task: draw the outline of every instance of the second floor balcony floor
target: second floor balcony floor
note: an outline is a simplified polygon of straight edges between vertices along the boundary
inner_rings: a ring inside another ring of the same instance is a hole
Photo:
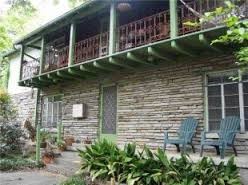
[[[171,13],[169,3],[168,1],[162,1],[132,2],[128,2],[116,4],[116,18],[114,32],[110,32],[110,23],[109,8],[106,8],[102,11],[78,21],[75,25],[75,33],[73,45],[73,65],[82,64],[91,60],[114,54],[109,52],[110,44],[110,37],[114,37],[115,42],[112,48],[116,53],[147,45],[171,38],[171,27]],[[23,60],[22,65],[21,80],[29,79],[39,74],[51,72],[62,68],[66,68],[69,64],[70,44],[71,36],[70,29],[70,25],[66,25],[46,35],[44,46],[44,57],[42,67],[40,65],[39,59],[35,59],[41,56],[35,57],[31,60]],[[189,22],[199,22],[199,17],[193,12],[195,11],[202,15],[206,12],[212,11],[218,7],[223,6],[224,1],[220,0],[192,0],[186,1],[188,6],[178,3],[176,9],[176,18],[177,36],[187,35],[194,32],[198,32],[202,30],[217,26],[224,18],[224,16],[218,18],[217,22],[213,23],[208,23],[196,26],[191,26],[184,23]],[[248,17],[246,1],[241,1],[240,6],[240,12],[244,18]]]

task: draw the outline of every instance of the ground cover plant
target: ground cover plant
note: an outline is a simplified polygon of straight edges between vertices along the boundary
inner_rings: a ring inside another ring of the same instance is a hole
[[[222,162],[216,166],[212,159],[206,157],[194,164],[187,155],[183,155],[178,159],[168,158],[163,150],[159,149],[155,152],[152,152],[149,148],[145,146],[142,151],[138,151],[135,144],[128,144],[122,149],[118,148],[116,145],[105,140],[101,141],[98,141],[84,150],[85,151],[79,150],[79,154],[82,159],[82,164],[81,169],[89,172],[93,181],[96,180],[109,181],[113,178],[115,182],[131,185],[163,185],[161,184],[171,185],[236,185],[240,184],[240,180],[237,167],[234,162],[234,157],[231,158],[226,165]]]

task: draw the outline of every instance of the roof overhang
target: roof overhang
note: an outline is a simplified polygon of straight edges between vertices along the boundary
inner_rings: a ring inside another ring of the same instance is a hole
[[[17,45],[33,41],[41,38],[41,36],[55,30],[60,28],[61,27],[69,24],[74,21],[76,21],[81,18],[96,12],[101,9],[107,6],[111,1],[112,0],[103,0],[105,1],[99,0],[89,0],[81,5],[56,18],[33,31],[18,40],[13,45]]]

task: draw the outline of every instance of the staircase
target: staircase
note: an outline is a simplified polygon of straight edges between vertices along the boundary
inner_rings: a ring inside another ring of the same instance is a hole
[[[49,172],[60,174],[66,176],[70,176],[74,174],[79,170],[80,166],[80,162],[81,160],[79,156],[78,157],[78,152],[72,151],[64,151],[66,152],[62,152],[60,157],[56,158],[55,157],[55,162],[46,166],[46,170]]]

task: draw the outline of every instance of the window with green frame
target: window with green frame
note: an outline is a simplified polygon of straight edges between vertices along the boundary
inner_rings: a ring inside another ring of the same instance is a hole
[[[57,95],[53,96],[47,96],[43,97],[42,115],[42,126],[45,127],[56,127],[58,123],[62,121],[62,95]]]
[[[206,83],[206,90],[207,102],[206,100],[207,107],[206,112],[207,110],[207,117],[208,128],[210,131],[219,129],[221,119],[227,116],[236,116],[241,119],[241,123],[240,127],[242,132],[248,131],[248,74],[241,75],[239,71],[229,71],[227,72],[211,73],[207,75]],[[238,76],[241,78],[234,78]]]

